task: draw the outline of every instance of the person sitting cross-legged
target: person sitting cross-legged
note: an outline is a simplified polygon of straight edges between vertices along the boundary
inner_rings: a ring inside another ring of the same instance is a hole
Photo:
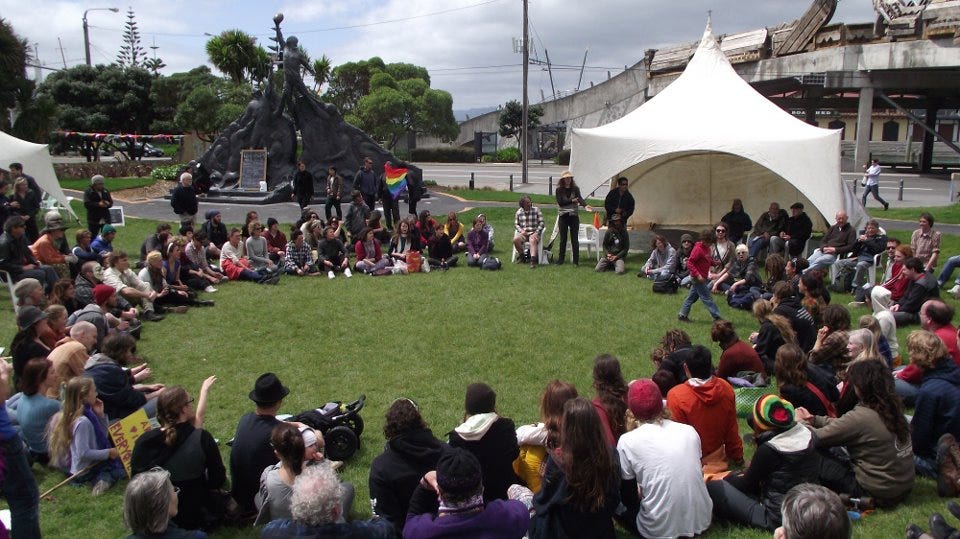
[[[344,521],[347,510],[341,503],[343,486],[331,466],[309,466],[294,479],[290,503],[291,518],[274,520],[266,525],[260,535],[261,539],[276,539],[294,537],[361,537],[369,539],[388,539],[395,536],[394,528],[389,521],[375,517],[369,520]]]
[[[530,517],[528,508],[521,501],[497,499],[484,502],[484,482],[480,463],[471,452],[460,448],[451,448],[443,453],[437,464],[437,469],[426,473],[414,492],[403,531],[403,537],[411,539],[438,537],[494,537],[506,539],[519,539],[527,534]],[[436,514],[432,512],[439,497],[439,510]]]
[[[143,281],[130,269],[129,259],[126,253],[120,249],[110,253],[107,261],[109,267],[103,271],[103,283],[116,289],[118,293],[133,304],[139,303],[143,310],[141,318],[150,321],[158,321],[164,319],[163,315],[157,313],[154,308],[154,302],[157,298],[158,294],[151,288],[150,284]]]
[[[322,271],[326,271],[329,279],[335,279],[335,272],[342,272],[347,278],[352,277],[352,273],[349,267],[349,261],[346,248],[341,240],[336,237],[336,230],[329,226],[324,229],[324,239],[318,244],[318,265]],[[359,238],[362,231],[362,229],[350,236]]]
[[[301,276],[308,275],[320,275],[310,247],[305,241],[303,231],[294,228],[291,232],[291,239],[285,249],[284,271],[288,274]]]
[[[766,395],[756,401],[750,423],[754,430],[757,449],[748,469],[728,474],[723,480],[708,481],[706,486],[713,503],[713,512],[718,519],[772,531],[782,524],[781,505],[785,494],[795,485],[816,480],[819,467],[814,437],[806,427],[795,421],[795,413],[792,404],[775,395]]]
[[[623,225],[623,218],[618,214],[613,214],[608,219],[608,228],[604,235],[603,242],[604,254],[598,262],[595,270],[598,272],[606,271],[612,267],[616,273],[621,275],[625,273],[625,258],[629,251],[629,236]]]
[[[671,389],[667,395],[667,405],[675,421],[693,426],[700,437],[703,456],[701,460],[707,472],[718,472],[727,469],[727,461],[736,464],[742,463],[744,458],[742,441],[739,435],[736,410],[736,401],[732,387],[726,380],[712,375],[711,352],[704,346],[696,345],[683,367],[688,379]]]

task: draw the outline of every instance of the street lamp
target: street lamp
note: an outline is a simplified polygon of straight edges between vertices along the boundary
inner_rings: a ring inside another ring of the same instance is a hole
[[[120,10],[116,7],[111,7],[109,8],[92,8],[85,10],[82,18],[84,39],[85,53],[86,65],[91,67],[91,61],[90,46],[87,13],[91,11],[96,11],[101,10],[110,11],[116,13]]]

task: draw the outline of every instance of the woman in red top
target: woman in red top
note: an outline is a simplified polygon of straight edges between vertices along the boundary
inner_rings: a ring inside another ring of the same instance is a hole
[[[890,305],[899,301],[905,293],[910,281],[902,272],[904,261],[914,255],[913,248],[907,244],[902,244],[897,246],[893,256],[894,260],[890,278],[879,285],[871,288],[866,295],[865,299],[871,306],[874,313],[889,309]]]
[[[685,322],[690,322],[689,313],[694,302],[699,298],[703,303],[714,320],[721,319],[720,311],[712,298],[708,282],[708,276],[713,260],[710,249],[717,239],[713,230],[707,229],[700,233],[700,241],[696,243],[687,262],[687,266],[690,272],[691,282],[690,290],[678,314],[678,320]]]

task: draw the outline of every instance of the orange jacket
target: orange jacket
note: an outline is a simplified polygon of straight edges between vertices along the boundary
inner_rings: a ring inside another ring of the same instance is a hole
[[[739,433],[734,392],[729,383],[718,377],[714,376],[701,385],[691,385],[691,380],[675,386],[667,393],[667,405],[671,412],[673,420],[693,426],[700,436],[702,453],[705,457],[724,445],[727,458],[733,461],[741,461],[743,457],[743,446]]]
[[[54,246],[49,234],[42,234],[30,247],[35,258],[40,262],[44,264],[61,264],[65,263],[64,255]]]

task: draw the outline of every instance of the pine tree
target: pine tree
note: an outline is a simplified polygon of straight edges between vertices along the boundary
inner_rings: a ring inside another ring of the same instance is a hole
[[[134,13],[132,8],[128,8],[127,19],[123,36],[123,41],[115,63],[121,67],[138,67],[142,65],[145,55],[144,50],[140,43],[140,35]]]

